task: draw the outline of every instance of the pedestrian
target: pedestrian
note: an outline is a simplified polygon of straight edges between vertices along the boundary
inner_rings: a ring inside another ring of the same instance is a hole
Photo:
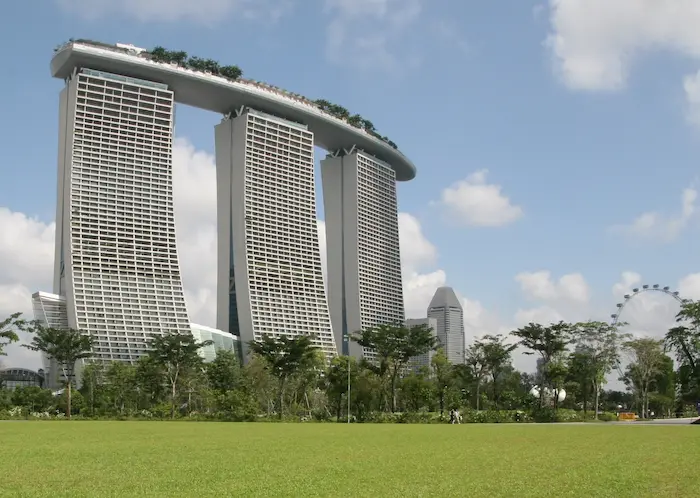
[[[456,410],[452,409],[450,411],[450,424],[454,424],[455,416],[455,411]]]

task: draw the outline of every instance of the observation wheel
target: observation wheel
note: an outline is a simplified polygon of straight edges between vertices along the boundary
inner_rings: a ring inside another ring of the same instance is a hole
[[[690,300],[681,298],[678,291],[672,291],[669,286],[660,287],[657,283],[653,285],[643,285],[640,287],[633,288],[632,293],[624,295],[624,301],[617,304],[617,312],[611,315],[611,325],[617,325],[623,310],[631,300],[645,292],[649,292],[651,291],[663,293],[675,299],[680,304],[684,304]]]

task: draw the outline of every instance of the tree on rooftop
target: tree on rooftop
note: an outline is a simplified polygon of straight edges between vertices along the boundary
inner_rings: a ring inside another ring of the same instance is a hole
[[[232,80],[236,80],[242,76],[242,70],[238,67],[234,65],[230,65],[228,66],[223,66],[219,68],[219,73],[220,75]]]
[[[160,46],[155,46],[150,52],[151,57],[153,61],[158,62],[169,62],[168,57],[169,53],[165,48]]]
[[[364,120],[359,114],[354,114],[348,118],[348,123],[356,127],[361,127]]]

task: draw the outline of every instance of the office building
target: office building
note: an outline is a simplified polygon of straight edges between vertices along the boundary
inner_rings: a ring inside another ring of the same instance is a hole
[[[464,362],[465,339],[464,332],[464,324],[463,309],[454,291],[451,287],[440,287],[436,291],[429,305],[427,312],[428,318],[436,319],[436,334],[442,348],[451,364],[459,364]]]
[[[328,260],[328,294],[336,342],[344,347],[343,354],[348,354],[343,335],[381,324],[404,324],[404,309],[400,255],[395,171],[387,164],[366,152],[355,149],[327,156],[321,163]],[[349,343],[349,354],[358,357],[365,356],[372,357],[371,351],[365,351],[353,341]]]
[[[172,181],[173,93],[166,85],[82,67],[72,73],[60,95],[60,108],[54,292],[65,305],[67,325],[93,335],[96,339],[92,360],[132,362],[145,352],[147,339],[152,335],[167,332],[189,332],[190,328],[183,292],[175,236]],[[39,303],[47,303],[40,293],[37,298]]]
[[[240,337],[245,356],[248,342],[269,334],[274,337],[311,334],[315,344],[328,355],[336,354],[322,272],[318,236],[315,190],[314,149],[313,135],[306,126],[251,109],[245,109],[238,115],[225,117],[215,130],[218,210],[218,258],[217,327]]]

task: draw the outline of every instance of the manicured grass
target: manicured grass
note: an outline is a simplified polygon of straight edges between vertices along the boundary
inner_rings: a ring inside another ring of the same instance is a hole
[[[697,497],[700,476],[700,428],[693,426],[551,425],[380,425],[159,422],[57,422],[0,422],[0,449],[2,453],[0,496],[103,497],[151,497],[262,496],[302,498],[320,496],[359,497],[560,497]]]

